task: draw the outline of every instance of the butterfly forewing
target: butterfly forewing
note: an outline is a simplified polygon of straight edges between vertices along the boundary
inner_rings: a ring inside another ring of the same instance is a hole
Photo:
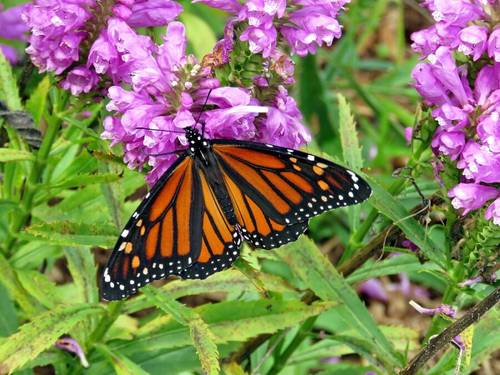
[[[254,214],[273,221],[279,225],[287,226],[308,221],[308,219],[327,210],[359,203],[368,198],[371,193],[370,186],[355,173],[325,159],[299,151],[268,145],[246,142],[235,142],[217,141],[213,147],[219,159],[232,193],[233,204],[239,209],[242,223],[249,232],[253,232],[251,222],[248,218]],[[256,232],[262,232],[256,227]],[[258,209],[252,209],[256,205]]]

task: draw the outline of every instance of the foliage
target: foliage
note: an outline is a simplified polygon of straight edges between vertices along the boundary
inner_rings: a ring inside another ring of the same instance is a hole
[[[432,290],[435,304],[446,303],[462,311],[495,289],[488,283],[461,286],[467,279],[478,277],[491,282],[497,267],[500,231],[492,222],[459,218],[451,208],[445,191],[433,180],[429,136],[423,131],[408,147],[404,137],[404,127],[425,125],[431,120],[417,108],[418,96],[410,86],[410,72],[416,61],[408,52],[404,25],[410,12],[403,1],[353,0],[344,18],[345,34],[332,49],[320,50],[317,55],[297,59],[297,91],[300,107],[315,137],[307,150],[320,152],[364,174],[375,192],[366,204],[325,214],[311,222],[310,231],[296,242],[272,251],[257,250],[244,256],[244,264],[204,280],[177,280],[144,289],[143,295],[121,302],[99,302],[97,276],[124,223],[138,204],[146,189],[143,175],[124,166],[119,157],[121,151],[100,138],[106,106],[86,97],[78,99],[59,89],[53,76],[32,74],[27,81],[20,66],[12,68],[0,53],[0,99],[10,111],[27,111],[43,134],[40,149],[32,149],[7,121],[0,117],[0,371],[31,374],[37,366],[51,366],[57,374],[149,374],[206,373],[249,374],[304,373],[337,374],[394,373],[405,366],[422,344],[418,339],[439,333],[450,321],[435,315],[426,329],[378,321],[356,291],[361,282],[376,277],[393,277],[405,272],[413,284]],[[224,23],[224,14],[207,7],[186,2],[182,21],[187,25],[190,50],[200,58],[209,51]],[[500,348],[499,311],[493,310],[474,326],[461,373],[470,373]],[[77,358],[53,346],[62,335],[78,340],[91,366],[85,371]],[[451,345],[425,372],[431,374],[453,373],[459,352]],[[405,238],[420,248],[416,253],[402,248]],[[382,32],[389,19],[392,35]],[[379,258],[370,257],[372,249],[378,249]],[[348,267],[362,258],[356,270]],[[257,336],[261,341],[249,346]],[[399,174],[392,173],[404,165]]]

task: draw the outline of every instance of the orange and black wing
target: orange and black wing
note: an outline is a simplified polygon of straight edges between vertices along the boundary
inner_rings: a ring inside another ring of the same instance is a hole
[[[371,190],[368,184],[354,172],[325,159],[299,151],[258,143],[220,140],[213,142],[213,148],[223,173],[223,177],[233,204],[238,221],[242,229],[244,239],[256,247],[273,248],[294,240],[306,230],[309,218],[331,209],[360,203],[370,196]]]
[[[134,213],[122,232],[104,271],[101,289],[103,298],[107,300],[123,299],[138,292],[138,288],[157,279],[161,279],[173,275],[188,277],[204,278],[212,273],[229,266],[238,254],[238,249],[241,243],[241,237],[223,214],[203,171],[197,165],[198,161],[184,154],[160,179]]]

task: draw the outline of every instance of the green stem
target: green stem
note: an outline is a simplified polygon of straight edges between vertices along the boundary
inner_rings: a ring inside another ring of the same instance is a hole
[[[116,302],[110,302],[108,309],[108,313],[102,317],[96,328],[90,335],[88,339],[87,345],[88,349],[93,343],[100,342],[111,326],[113,324],[120,314],[125,301],[118,301]]]
[[[284,367],[291,356],[304,340],[308,335],[311,329],[312,329],[317,318],[317,316],[313,316],[304,321],[293,339],[282,354],[277,358],[272,367],[269,371],[267,375],[274,375],[279,374]]]

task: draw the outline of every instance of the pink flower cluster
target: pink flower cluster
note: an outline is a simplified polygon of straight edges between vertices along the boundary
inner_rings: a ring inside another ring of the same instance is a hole
[[[436,155],[448,157],[462,173],[461,182],[449,191],[453,206],[464,214],[487,205],[485,217],[500,225],[500,148],[500,28],[493,20],[500,15],[500,10],[497,1],[458,0],[454,1],[434,0],[427,0],[423,3],[432,13],[436,24],[427,29],[417,32],[412,35],[414,49],[428,60],[418,64],[412,73],[417,91],[422,95],[426,104],[432,108],[432,114],[439,124],[431,145]],[[471,69],[464,63],[457,61],[468,61]],[[460,55],[464,56],[457,60]]]
[[[279,42],[283,41],[289,45],[293,53],[304,56],[310,53],[314,54],[319,46],[331,46],[334,40],[340,38],[342,29],[337,19],[339,12],[349,0],[249,0],[242,4],[237,0],[222,1],[218,0],[195,0],[192,2],[202,2],[210,6],[221,9],[234,15],[234,19],[231,22],[232,26],[242,23],[246,26],[240,36],[240,40],[248,42],[251,53],[261,53],[265,57],[270,57],[275,52]]]
[[[41,72],[50,71],[65,77],[62,83],[62,87],[69,90],[75,95],[95,89],[100,80],[100,74],[107,72],[109,64],[113,66],[113,71],[108,76],[115,80],[127,76],[131,68],[128,62],[129,56],[137,52],[137,45],[129,43],[128,37],[133,33],[132,28],[164,25],[175,18],[182,10],[181,6],[171,0],[73,0],[69,1],[59,0],[36,0],[28,6],[22,17],[30,30],[29,45],[26,51]]]
[[[197,120],[205,125],[205,135],[209,138],[222,138],[263,141],[288,147],[297,147],[310,140],[310,136],[301,122],[301,115],[294,100],[287,93],[285,87],[279,87],[274,99],[268,103],[261,103],[245,88],[221,86],[219,81],[212,77],[210,68],[201,66],[194,56],[186,55],[186,47],[187,43],[184,24],[177,22],[170,22],[163,43],[160,47],[150,41],[141,43],[143,55],[131,54],[126,62],[131,65],[130,76],[130,84],[125,87],[118,85],[112,86],[107,93],[111,100],[107,109],[115,114],[105,119],[103,138],[111,139],[113,144],[124,143],[125,160],[131,168],[140,167],[147,163],[153,168],[147,178],[149,184],[154,184],[175,159],[175,151],[186,148],[186,140],[182,134],[185,127],[194,126]],[[201,113],[202,106],[208,97],[207,109]]]

